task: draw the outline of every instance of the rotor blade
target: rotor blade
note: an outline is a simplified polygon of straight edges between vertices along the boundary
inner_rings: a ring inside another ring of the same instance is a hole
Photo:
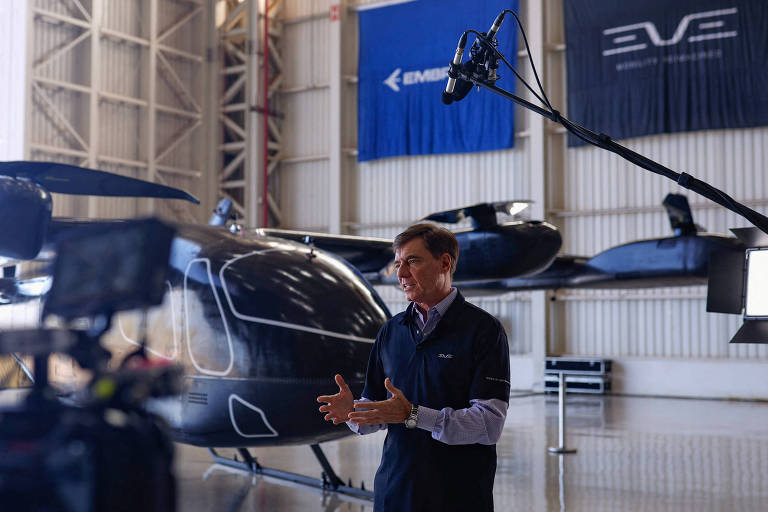
[[[34,182],[51,192],[65,194],[107,196],[169,198],[186,200],[199,205],[199,201],[195,197],[179,189],[103,171],[94,170],[71,165],[52,162],[12,161],[10,162],[0,162],[0,174],[15,178],[26,179]]]

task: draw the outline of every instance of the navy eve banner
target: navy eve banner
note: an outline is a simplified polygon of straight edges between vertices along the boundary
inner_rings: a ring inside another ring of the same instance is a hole
[[[498,14],[506,8],[517,11],[517,0],[419,0],[359,12],[358,161],[403,155],[469,152],[511,148],[514,142],[513,103],[488,91],[471,91],[465,99],[447,106],[441,103],[441,95],[446,85],[448,68],[462,32],[468,28],[486,33]],[[508,14],[497,36],[499,48],[512,63],[516,61],[517,28],[513,17]],[[502,78],[498,85],[514,91],[514,77],[501,64],[498,73]],[[475,38],[469,35],[463,61],[469,60],[470,47]]]
[[[617,139],[657,133],[759,126],[768,124],[768,4],[765,0],[652,0],[617,2],[613,0],[564,0],[567,54],[568,118],[595,131],[606,133]],[[569,136],[569,145],[582,144],[575,137]]]

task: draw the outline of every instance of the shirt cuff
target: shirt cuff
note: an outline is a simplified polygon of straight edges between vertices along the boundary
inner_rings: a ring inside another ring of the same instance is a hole
[[[418,428],[431,432],[435,432],[437,429],[437,424],[441,414],[441,411],[423,406],[418,406],[417,427]]]

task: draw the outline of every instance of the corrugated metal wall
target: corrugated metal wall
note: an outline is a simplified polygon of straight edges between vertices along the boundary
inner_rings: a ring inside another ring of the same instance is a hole
[[[153,3],[143,0],[73,2],[62,0],[31,0],[28,4],[32,14],[30,58],[31,80],[31,106],[27,117],[30,124],[27,157],[32,160],[52,160],[90,167],[179,187],[206,200],[205,163],[206,147],[202,122],[206,79],[205,60],[207,10],[198,4],[174,0],[160,0],[154,13]],[[89,201],[65,196],[54,198],[54,215],[113,217],[129,217],[154,211],[168,217],[201,220],[207,216],[207,208],[194,209],[169,201],[150,201],[139,199],[93,199]]]
[[[740,317],[705,313],[705,286],[628,291],[577,291],[558,294],[558,301],[549,308],[558,321],[549,343],[554,353],[617,357],[756,358],[768,358],[767,348],[754,345],[729,346],[728,341],[741,324]],[[696,222],[711,232],[728,233],[728,228],[748,225],[744,219],[664,178],[639,168],[608,152],[591,147],[567,148],[564,133],[551,133],[549,143],[552,159],[548,171],[550,202],[549,219],[562,229],[564,236],[563,253],[589,256],[613,246],[638,239],[671,236],[669,221],[660,203],[668,192],[684,193],[689,198]],[[620,143],[679,172],[685,171],[725,191],[733,197],[762,212],[768,204],[768,192],[763,175],[764,146],[768,140],[768,128],[709,131],[642,137]],[[553,51],[548,53],[547,80],[551,100],[566,106],[564,27],[560,0],[546,0],[547,39]]]
[[[343,162],[343,227],[347,233],[390,238],[406,225],[433,211],[484,201],[531,197],[531,154],[527,142],[528,113],[518,110],[516,119],[518,136],[514,150],[469,154],[393,158],[359,164],[353,159],[356,146],[356,82],[348,79],[343,100],[342,126],[349,157]],[[552,320],[548,350],[552,353],[607,356],[735,358],[768,358],[768,349],[754,346],[730,347],[727,342],[741,322],[737,317],[705,313],[704,287],[633,291],[582,291],[558,294],[557,301],[548,306]],[[642,238],[670,235],[668,220],[660,204],[666,193],[680,190],[674,183],[624,162],[618,157],[593,148],[567,149],[563,132],[547,122],[547,217],[564,231],[564,253],[589,256],[614,245]],[[285,228],[325,229],[328,207],[324,186],[327,174],[327,93],[329,58],[327,41],[329,1],[290,1],[285,4],[286,29],[283,51],[287,65],[284,101],[287,132],[281,189]],[[626,145],[674,169],[689,172],[763,212],[768,204],[768,186],[762,172],[768,138],[768,128],[652,136],[626,141]],[[565,51],[561,1],[544,1],[545,48],[532,48],[544,54],[543,80],[551,100],[565,112]],[[501,318],[510,333],[513,354],[530,354],[530,300],[526,294],[512,294],[475,300]],[[745,220],[688,192],[697,222],[712,232],[726,233],[728,228],[745,225]],[[357,6],[382,3],[377,0],[351,1],[344,27],[343,74],[354,77],[357,72]],[[394,312],[402,309],[403,301],[397,290],[381,290]],[[519,66],[528,77],[527,60],[518,59]],[[521,1],[521,14],[525,23],[527,1]]]
[[[282,126],[284,137],[282,145],[283,157],[279,177],[280,203],[284,213],[281,226],[301,226],[314,230],[327,230],[328,222],[327,190],[329,155],[328,119],[329,115],[329,61],[328,46],[330,22],[328,17],[329,1],[325,0],[285,1],[284,14],[286,21],[282,40],[283,51],[287,51],[283,70],[284,80],[279,103],[285,116]]]
[[[356,171],[356,186],[352,196],[345,198],[354,205],[359,213],[356,219],[360,226],[353,226],[359,234],[369,236],[393,236],[403,227],[433,212],[469,205],[479,202],[529,198],[530,183],[526,162],[525,140],[517,139],[517,149],[482,153],[455,154],[382,159],[358,164]],[[388,228],[376,227],[383,222],[393,224]]]
[[[0,160],[17,160],[23,158],[25,84],[23,79],[26,71],[26,3],[22,0],[8,0],[0,4],[0,98],[3,102],[0,106]]]
[[[578,292],[565,294],[559,307],[564,309],[563,352],[583,355],[742,358],[768,358],[768,350],[765,346],[727,344],[742,322],[736,316],[705,313],[705,287],[690,287],[631,292]],[[692,205],[695,221],[711,232],[727,233],[729,228],[749,225],[744,219],[678,186],[672,182],[626,163],[618,157],[594,148],[566,149],[566,163],[563,170],[564,198],[562,209],[555,212],[555,218],[565,234],[564,250],[570,254],[590,255],[615,245],[636,239],[671,236],[669,222],[660,204],[667,192],[686,193]],[[743,130],[714,131],[645,137],[622,142],[632,149],[657,160],[673,169],[689,172],[764,213],[768,191],[763,174],[763,149],[768,140],[768,128]]]

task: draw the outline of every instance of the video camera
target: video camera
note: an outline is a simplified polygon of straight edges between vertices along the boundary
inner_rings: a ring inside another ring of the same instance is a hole
[[[34,358],[34,386],[23,403],[0,411],[0,502],[11,510],[82,512],[119,511],[169,511],[175,509],[175,480],[172,470],[173,446],[156,418],[143,408],[147,399],[178,394],[180,371],[176,366],[148,366],[143,368],[106,371],[109,354],[99,343],[102,334],[108,330],[115,312],[148,307],[162,303],[174,230],[157,219],[98,223],[79,227],[57,242],[52,284],[44,305],[43,320],[53,315],[72,325],[87,325],[86,329],[68,328],[40,328],[0,333],[0,354],[28,354]],[[65,404],[48,382],[48,358],[53,352],[71,356],[82,368],[93,370],[93,377],[75,403]]]

